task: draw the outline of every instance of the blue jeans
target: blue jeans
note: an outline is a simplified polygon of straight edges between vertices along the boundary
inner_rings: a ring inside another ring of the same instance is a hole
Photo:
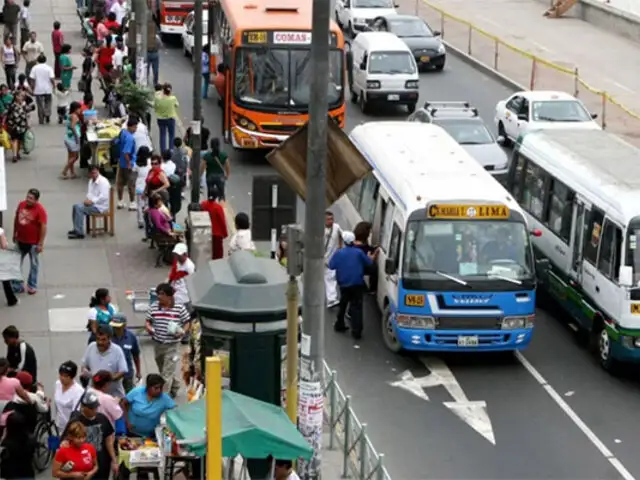
[[[202,76],[202,95],[203,99],[208,97],[208,93],[210,78],[210,73],[203,73]]]
[[[172,144],[175,137],[175,121],[174,117],[169,119],[159,119],[157,120],[160,136],[160,150],[161,154],[166,150],[170,149]]]
[[[83,0],[76,0],[76,5],[78,9],[84,8],[85,6],[85,1]]]
[[[156,52],[147,52],[147,80],[149,76],[149,69],[151,68],[153,72],[153,86],[157,85],[159,82],[159,52],[155,51]]]
[[[85,217],[94,213],[99,213],[99,210],[93,205],[87,206],[82,203],[78,203],[73,205],[72,212],[73,229],[76,234],[84,235],[85,223]]]
[[[27,244],[22,243],[18,242],[18,248],[21,253],[22,262],[27,255],[29,256],[30,266],[27,284],[28,287],[36,291],[38,284],[39,260],[39,255],[37,251],[37,245]]]

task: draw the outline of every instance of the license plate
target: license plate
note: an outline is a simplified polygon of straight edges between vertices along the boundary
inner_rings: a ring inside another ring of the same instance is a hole
[[[398,101],[400,98],[400,96],[396,94],[391,94],[387,96],[387,99],[390,101]]]
[[[421,56],[420,58],[420,62],[424,63],[428,63],[430,61],[430,57],[428,56]]]
[[[474,347],[479,345],[478,336],[459,336],[458,339],[458,346],[467,347]]]

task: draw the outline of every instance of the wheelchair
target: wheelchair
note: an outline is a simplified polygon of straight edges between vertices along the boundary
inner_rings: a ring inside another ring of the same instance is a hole
[[[49,468],[52,462],[56,452],[60,444],[60,434],[51,413],[51,408],[46,412],[37,414],[37,419],[34,431],[34,437],[36,441],[36,448],[33,461],[34,468],[39,472],[43,472]]]

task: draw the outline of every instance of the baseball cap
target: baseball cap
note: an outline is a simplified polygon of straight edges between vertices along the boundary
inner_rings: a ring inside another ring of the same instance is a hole
[[[121,313],[115,313],[112,317],[112,318],[109,324],[111,327],[118,328],[126,326],[127,322],[127,319],[125,315]]]
[[[183,255],[188,253],[188,248],[186,244],[184,243],[180,243],[176,244],[173,250],[173,253],[179,255]]]
[[[352,244],[355,240],[355,236],[353,232],[349,231],[343,231],[342,235],[342,239],[345,244]]]
[[[19,381],[22,387],[25,388],[31,388],[33,385],[33,378],[31,374],[25,371],[19,371],[16,375],[16,377]]]
[[[81,405],[91,409],[96,409],[98,408],[100,404],[98,396],[95,393],[91,392],[85,392],[81,398]]]

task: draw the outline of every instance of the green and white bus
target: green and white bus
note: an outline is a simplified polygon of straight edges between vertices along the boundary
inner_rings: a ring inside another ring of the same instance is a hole
[[[570,326],[587,340],[605,369],[611,372],[621,362],[640,363],[640,249],[637,242],[640,237],[640,150],[612,134],[602,131],[555,130],[530,132],[521,137],[516,146],[506,186],[525,211],[531,227],[542,230],[542,235],[532,239],[537,259],[546,258],[549,266],[538,270],[540,293],[545,292],[571,315]]]

